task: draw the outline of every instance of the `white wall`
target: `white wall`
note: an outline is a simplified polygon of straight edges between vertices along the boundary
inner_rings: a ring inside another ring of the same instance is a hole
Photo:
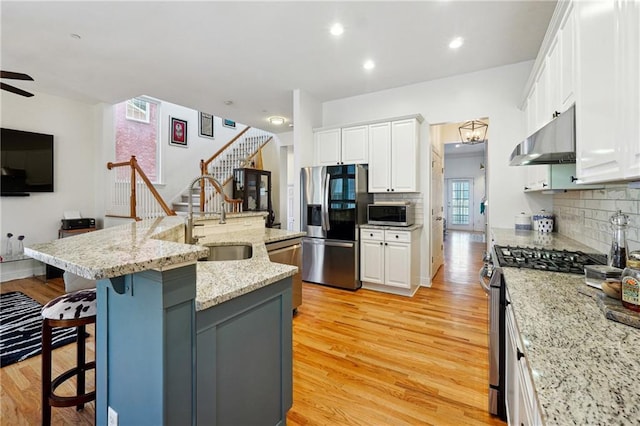
[[[295,196],[294,203],[294,221],[293,230],[301,230],[300,216],[300,181],[299,174],[302,167],[312,166],[314,153],[313,146],[313,128],[322,126],[322,104],[306,92],[296,89],[293,94],[293,115],[295,124],[293,133],[294,151],[294,192]]]
[[[1,117],[0,122],[2,127],[50,134],[54,134],[54,193],[33,193],[27,197],[2,197],[1,202],[1,218],[2,252],[4,253],[6,242],[6,235],[9,231],[15,235],[25,235],[25,245],[50,241],[57,238],[64,210],[79,210],[84,217],[96,217],[95,198],[99,197],[96,181],[96,148],[100,142],[99,129],[95,121],[100,115],[101,109],[97,106],[62,98],[39,93],[35,93],[35,97],[27,98],[3,92],[1,98]],[[37,271],[32,270],[35,264],[32,260],[1,265],[0,281],[28,276]]]
[[[508,163],[509,155],[518,141],[524,137],[524,131],[522,113],[518,108],[524,85],[530,73],[533,61],[527,62],[456,76],[324,103],[323,108],[323,126],[337,125],[419,113],[430,123],[459,122],[479,117],[489,117],[491,138],[488,144],[488,162],[487,191],[490,202],[490,227],[512,227],[515,215],[524,208],[530,211],[537,211],[547,205],[536,197],[527,197],[523,192],[524,168],[510,167]],[[422,279],[429,281],[429,265],[427,261],[430,257],[429,228],[424,227],[422,241]],[[429,173],[423,173],[421,180],[425,207],[424,211],[429,212]],[[426,171],[431,154],[427,141],[428,132],[422,131],[421,153],[426,152],[427,160],[421,168]],[[428,217],[423,222],[429,223]]]

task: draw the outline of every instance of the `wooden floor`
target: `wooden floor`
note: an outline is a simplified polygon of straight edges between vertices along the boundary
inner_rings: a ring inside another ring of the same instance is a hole
[[[450,231],[445,241],[445,266],[437,273],[431,288],[420,288],[413,299],[365,290],[353,292],[303,283],[303,301],[294,320],[294,403],[286,422],[291,425],[465,425],[505,424],[487,414],[488,374],[487,333],[487,298],[478,283],[477,275],[485,245],[471,234]],[[0,425],[34,425],[40,423],[40,356],[0,369],[1,414]],[[33,278],[2,283],[0,292],[19,290],[44,303],[62,292],[61,282],[44,285]],[[53,409],[53,424],[93,424],[95,404],[91,403],[82,413],[72,408]],[[74,344],[53,351],[58,372],[70,367],[75,357]]]

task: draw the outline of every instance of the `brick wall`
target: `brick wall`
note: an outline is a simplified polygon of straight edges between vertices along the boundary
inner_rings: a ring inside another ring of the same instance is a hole
[[[640,250],[640,189],[632,189],[624,185],[605,185],[604,189],[593,190],[571,191],[554,195],[554,212],[556,219],[557,231],[561,234],[578,241],[604,253],[608,253],[612,239],[612,229],[608,219],[619,209],[629,216],[631,223],[626,233],[629,250]]]

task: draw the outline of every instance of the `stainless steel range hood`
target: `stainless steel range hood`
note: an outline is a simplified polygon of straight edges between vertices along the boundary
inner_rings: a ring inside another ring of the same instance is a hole
[[[516,146],[510,157],[510,166],[546,164],[576,163],[575,120],[575,106],[573,106],[560,115]]]

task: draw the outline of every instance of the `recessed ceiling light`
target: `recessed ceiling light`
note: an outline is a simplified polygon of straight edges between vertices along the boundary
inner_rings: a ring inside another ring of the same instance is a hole
[[[69,35],[71,36],[69,37],[79,40],[81,39],[81,36],[79,34],[73,33]]]
[[[330,29],[330,33],[335,36],[339,36],[343,34],[344,30],[344,27],[339,23],[335,23]]]
[[[277,126],[284,124],[285,120],[285,118],[284,117],[276,116],[271,116],[273,117],[269,117],[268,120],[272,125],[279,125]]]
[[[464,39],[461,37],[456,37],[449,43],[449,47],[452,49],[456,49],[462,46],[464,42]]]
[[[228,106],[233,104],[233,101],[229,100],[225,100],[223,103]]]
[[[374,67],[375,69],[375,63],[371,60],[366,60],[363,65],[364,69],[367,70],[372,70]]]

